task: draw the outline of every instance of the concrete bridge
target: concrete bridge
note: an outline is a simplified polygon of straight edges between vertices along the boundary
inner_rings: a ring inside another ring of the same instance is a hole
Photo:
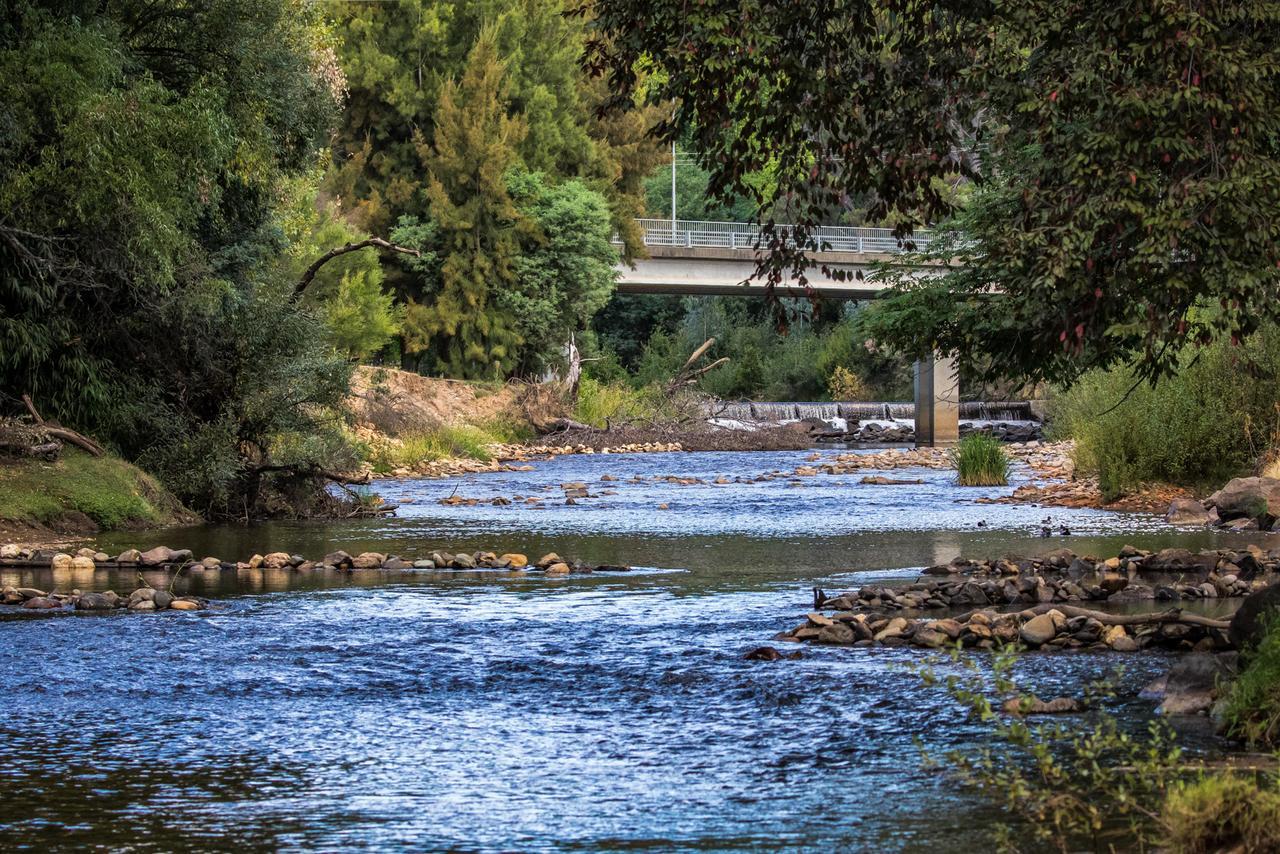
[[[756,269],[759,226],[743,223],[655,219],[639,219],[650,258],[636,260],[633,265],[618,264],[617,290],[621,293],[763,297],[765,284],[751,279]],[[856,301],[876,298],[887,286],[879,280],[884,265],[910,264],[920,277],[930,275],[929,265],[915,264],[902,256],[928,246],[929,233],[915,234],[907,247],[886,228],[832,227],[817,228],[813,236],[818,249],[808,254],[813,263],[807,273],[809,292],[802,286],[784,282],[774,288],[774,294],[784,297],[807,297],[811,291],[825,298]],[[918,446],[950,446],[958,440],[959,418],[959,389],[954,360],[937,358],[915,363],[915,425]],[[851,274],[842,280],[829,276],[820,269],[822,265]]]

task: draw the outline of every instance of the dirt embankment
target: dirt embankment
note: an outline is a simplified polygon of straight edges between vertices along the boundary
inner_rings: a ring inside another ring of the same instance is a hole
[[[405,436],[442,427],[503,421],[511,423],[529,423],[536,417],[552,419],[560,415],[551,394],[538,392],[537,387],[519,383],[483,383],[428,377],[392,368],[361,366],[354,371],[348,406],[357,423],[388,436]]]

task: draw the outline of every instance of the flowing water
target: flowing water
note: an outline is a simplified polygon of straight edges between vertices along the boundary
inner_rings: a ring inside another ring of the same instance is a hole
[[[182,530],[103,538],[104,549],[164,543],[234,560],[277,549],[317,556],[336,547],[422,557],[434,550],[554,551],[590,562],[631,564],[635,570],[552,579],[501,572],[356,573],[204,572],[175,584],[217,599],[219,609],[191,614],[36,617],[0,615],[0,846],[41,849],[87,845],[136,850],[217,849],[684,850],[914,850],[928,846],[957,850],[986,845],[993,812],[941,773],[922,769],[916,738],[934,752],[975,747],[986,734],[949,700],[900,669],[920,654],[907,649],[805,648],[801,661],[749,662],[742,655],[798,622],[816,585],[835,590],[874,578],[913,578],[917,568],[953,557],[1038,552],[1059,545],[1103,555],[1123,545],[1199,547],[1228,541],[1209,532],[1173,530],[1152,517],[973,503],[1007,489],[955,489],[944,471],[895,472],[926,480],[912,486],[868,486],[855,475],[752,481],[762,471],[794,469],[807,453],[572,456],[535,464],[535,471],[379,484],[379,492],[404,504],[395,519]],[[1135,692],[1168,662],[1162,655],[1078,654],[1026,656],[1018,676],[1044,695],[1079,693],[1080,683],[1125,663],[1117,710],[1138,727],[1151,711]],[[74,577],[0,571],[0,583],[128,590],[136,580],[103,572]],[[545,496],[544,505],[440,506],[438,500],[454,494],[475,498]],[[584,481],[597,496],[566,506],[560,483]],[[1046,514],[1071,536],[1038,537]],[[667,474],[704,480],[687,487],[656,480]],[[1192,733],[1189,746],[1212,750],[1212,738]],[[712,484],[719,475],[751,482]]]

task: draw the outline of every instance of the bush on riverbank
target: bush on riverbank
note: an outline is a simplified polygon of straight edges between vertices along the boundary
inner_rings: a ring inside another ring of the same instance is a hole
[[[1246,664],[1227,691],[1223,714],[1223,730],[1229,736],[1243,740],[1251,746],[1268,749],[1280,746],[1280,624],[1273,620],[1258,646],[1253,650],[1244,652]]]
[[[960,440],[956,447],[950,453],[950,458],[957,472],[957,484],[963,486],[1002,486],[1008,483],[1010,460],[999,440],[983,433],[971,433]]]
[[[1075,439],[1078,468],[1097,473],[1104,496],[1110,501],[1145,482],[1167,482],[1202,488],[1215,487],[1235,476],[1249,472],[1276,442],[1280,420],[1280,331],[1266,328],[1240,347],[1221,341],[1202,349],[1186,352],[1180,373],[1155,387],[1136,385],[1127,369],[1091,372],[1052,402],[1051,415],[1053,437]]]
[[[101,529],[162,526],[191,521],[192,515],[153,478],[136,467],[113,456],[93,457],[77,449],[64,448],[59,459],[53,462],[30,460],[0,460],[0,526],[21,528],[43,526],[57,533],[71,530],[84,531],[86,520]]]
[[[488,445],[524,442],[532,438],[532,428],[508,420],[494,419],[481,424],[455,424],[415,431],[396,437],[381,437],[368,443],[366,458],[376,474],[385,474],[402,467],[412,467],[422,462],[430,462],[445,459],[470,459],[488,462],[492,457]]]
[[[1220,774],[1171,789],[1162,811],[1162,822],[1167,829],[1165,849],[1174,854],[1207,854],[1220,851],[1280,851],[1280,794],[1275,777],[1266,774],[1261,778]]]
[[[596,427],[605,428],[609,423],[658,418],[666,414],[666,407],[655,387],[635,389],[622,382],[603,382],[584,375],[580,381],[574,413],[575,420]]]

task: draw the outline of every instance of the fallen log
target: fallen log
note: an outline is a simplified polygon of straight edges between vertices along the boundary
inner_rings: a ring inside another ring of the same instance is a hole
[[[49,436],[76,445],[91,455],[97,457],[103,456],[106,452],[98,443],[75,431],[44,420],[38,411],[29,395],[24,393],[22,399],[26,407],[37,425]]]
[[[1177,623],[1227,630],[1232,619],[1215,619],[1196,614],[1188,614],[1178,607],[1163,611],[1133,614],[1115,614],[1059,603],[1046,603],[1027,609],[1038,615],[1047,613],[1052,610],[1056,610],[1068,617],[1089,617],[1105,625],[1120,626]]]

